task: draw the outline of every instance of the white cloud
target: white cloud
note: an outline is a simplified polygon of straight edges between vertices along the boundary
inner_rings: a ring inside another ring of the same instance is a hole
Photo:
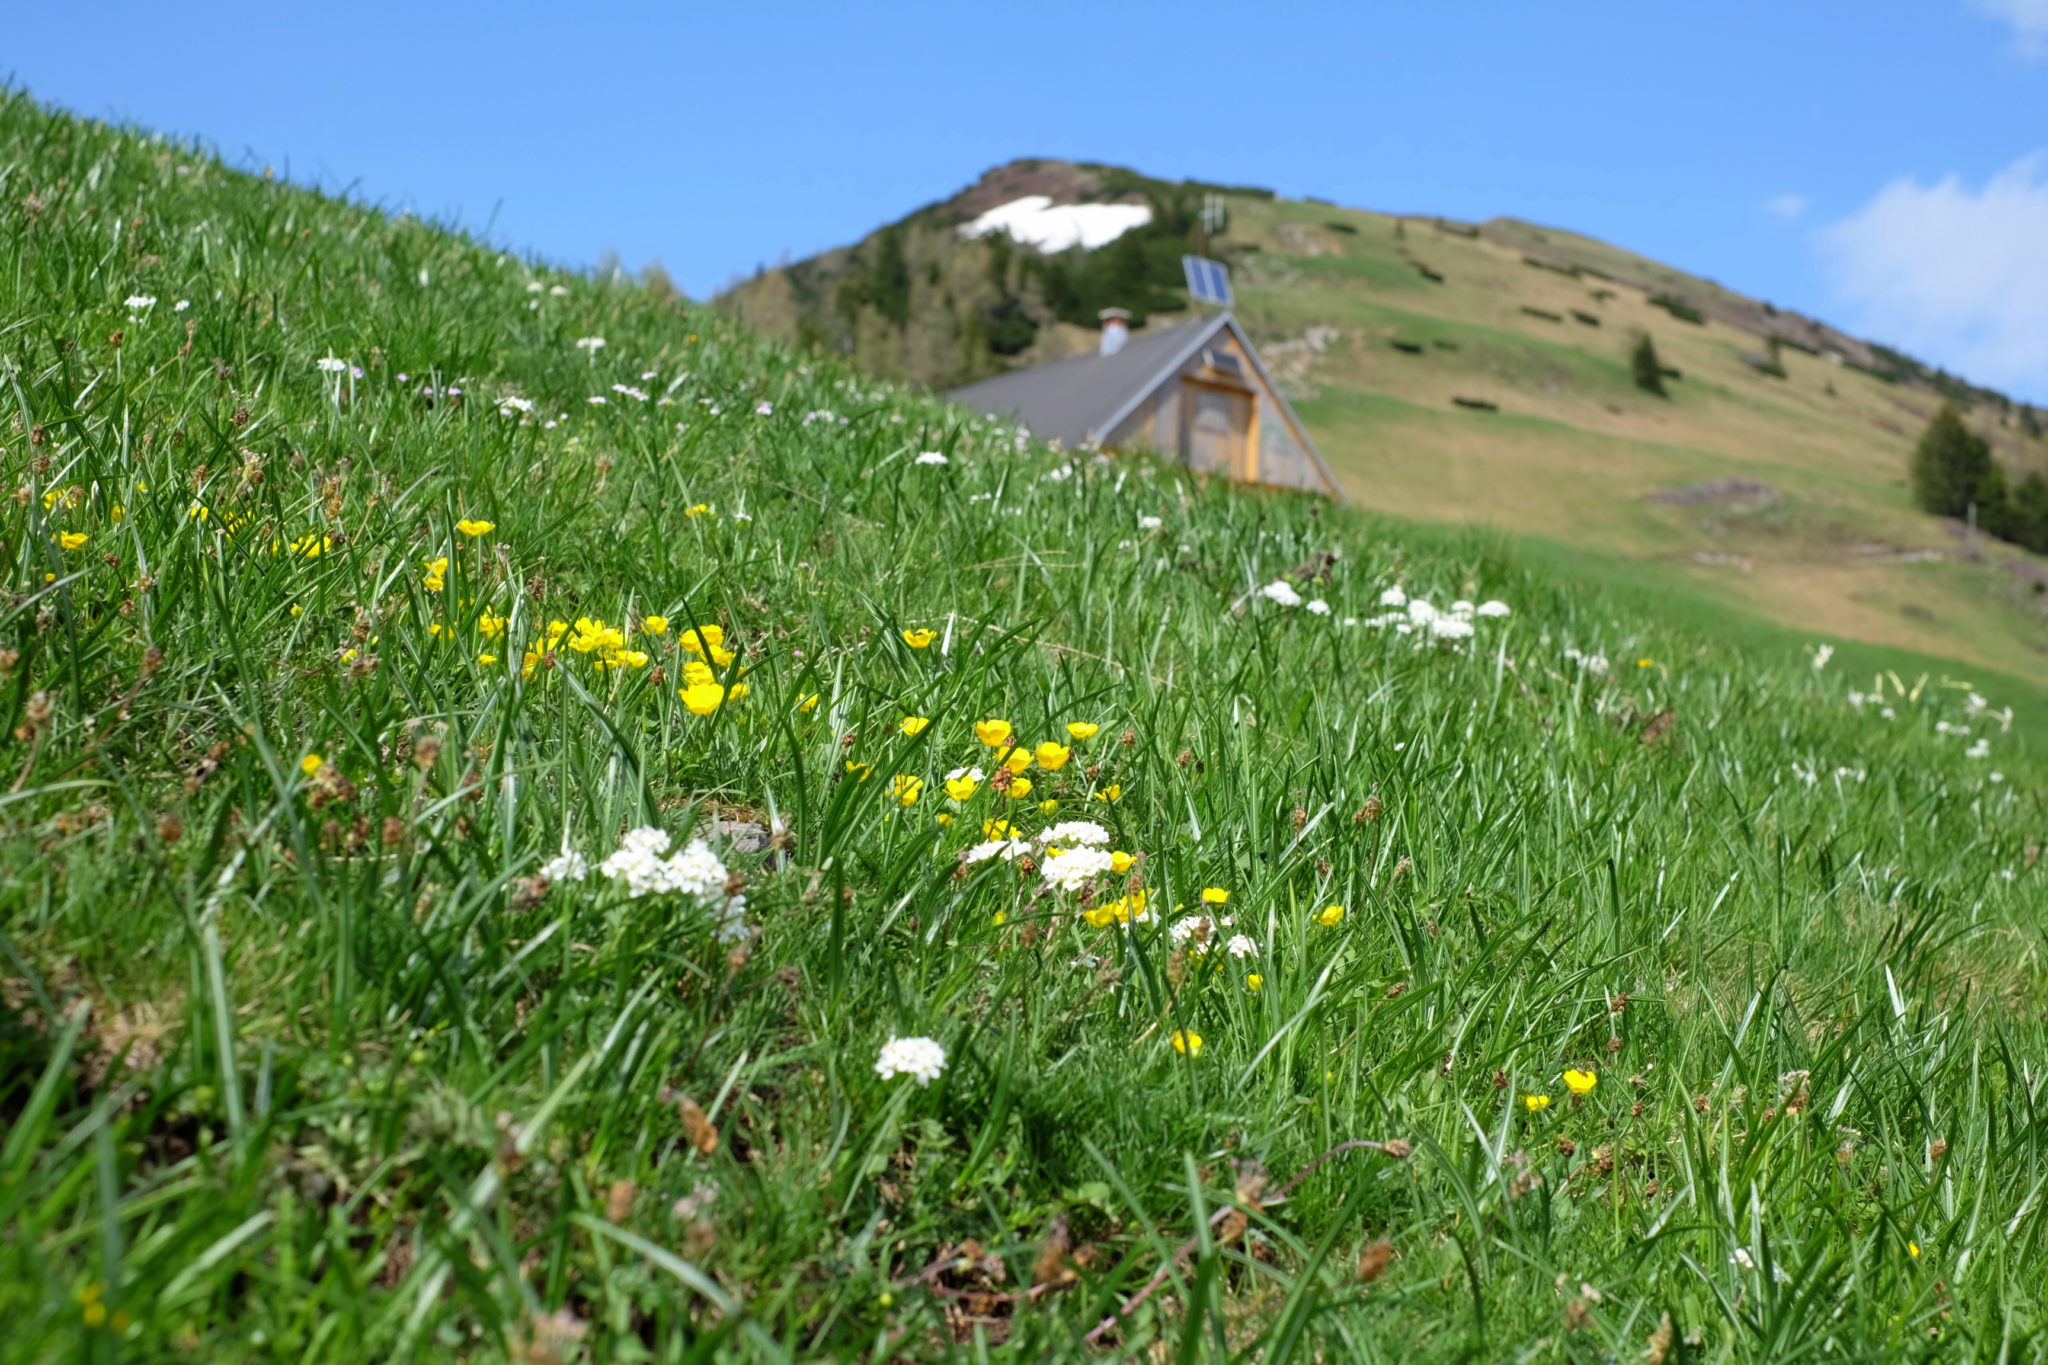
[[[1035,245],[1042,252],[1062,251],[1078,243],[1091,250],[1117,238],[1126,231],[1151,221],[1152,209],[1143,205],[1107,204],[1082,204],[1054,206],[1049,195],[1029,195],[991,209],[960,228],[961,235],[972,238],[1005,229],[1014,240]]]
[[[2016,45],[2023,56],[2034,59],[2048,58],[2048,0],[1972,0],[1976,9],[2010,23],[2014,29]]]
[[[1886,340],[1970,378],[2036,398],[2048,396],[2048,208],[2048,148],[2011,164],[1974,191],[1953,174],[1929,186],[1905,176],[1884,187],[1860,211],[1816,234],[1828,258],[1836,292],[1864,334]]]
[[[1795,193],[1784,193],[1766,200],[1761,206],[1764,212],[1773,216],[1788,220],[1797,219],[1804,214],[1808,206],[1808,202],[1805,196]]]

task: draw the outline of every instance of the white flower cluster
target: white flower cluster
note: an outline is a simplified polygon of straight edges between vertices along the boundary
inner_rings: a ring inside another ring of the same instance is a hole
[[[971,866],[998,857],[1010,862],[1031,851],[1031,845],[1023,840],[1009,839],[993,839],[974,845],[964,853],[964,861]]]
[[[125,300],[125,306],[132,310],[146,310],[153,307],[158,302],[157,297],[139,294],[130,296]]]
[[[584,881],[589,873],[589,861],[580,853],[566,848],[558,855],[541,866],[538,874],[551,882],[564,881]]]
[[[1095,876],[1110,873],[1113,869],[1112,855],[1100,849],[1082,846],[1062,851],[1045,859],[1042,869],[1044,880],[1071,894]]]
[[[1277,579],[1257,590],[1260,595],[1282,606],[1293,607],[1302,605],[1303,599],[1291,584],[1283,579]]]
[[[342,373],[347,371],[350,367],[347,361],[331,356],[319,359],[316,363],[316,368],[325,373]]]
[[[927,1086],[941,1075],[947,1063],[946,1051],[937,1041],[927,1037],[896,1038],[892,1037],[883,1046],[875,1066],[876,1072],[884,1081],[906,1075],[915,1078],[921,1086]]]
[[[1102,846],[1110,843],[1110,835],[1104,827],[1093,821],[1078,820],[1058,823],[1040,832],[1035,838],[1040,844],[1069,845]]]
[[[1512,611],[1503,601],[1492,600],[1476,605],[1466,600],[1455,600],[1448,609],[1440,609],[1423,597],[1412,597],[1398,584],[1381,592],[1379,604],[1389,610],[1359,623],[1377,629],[1392,627],[1397,634],[1420,634],[1426,640],[1464,640],[1475,636],[1474,619],[1507,617]]]
[[[677,894],[688,896],[718,912],[720,937],[730,941],[745,935],[745,895],[727,895],[728,869],[703,840],[694,838],[681,852],[664,857],[673,842],[669,833],[657,827],[642,827],[628,831],[617,850],[600,863],[597,870],[608,879],[623,883],[629,897],[637,899],[648,895]],[[584,863],[580,855],[566,851],[548,866],[581,869]]]
[[[935,466],[943,466],[949,464],[948,458],[944,453],[936,451],[924,451],[915,457],[914,463],[918,465]]]
[[[1611,670],[1611,663],[1603,654],[1587,654],[1574,647],[1567,647],[1563,652],[1563,656],[1566,660],[1574,662],[1587,672],[1597,675],[1605,675]]]
[[[583,349],[593,354],[607,345],[606,339],[600,336],[588,336],[577,339],[574,343],[576,348]]]

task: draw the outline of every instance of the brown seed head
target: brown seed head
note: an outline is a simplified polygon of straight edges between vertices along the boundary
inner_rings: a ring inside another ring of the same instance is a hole
[[[1380,1239],[1369,1244],[1360,1255],[1357,1265],[1356,1276],[1359,1283],[1366,1284],[1374,1282],[1384,1274],[1394,1255],[1394,1248],[1388,1240]]]

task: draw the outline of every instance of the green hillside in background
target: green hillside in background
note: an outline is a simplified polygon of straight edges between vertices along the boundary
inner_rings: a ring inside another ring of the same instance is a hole
[[[1477,225],[1381,214],[1225,187],[1161,182],[1111,168],[1016,162],[850,248],[766,272],[720,296],[718,307],[773,336],[850,359],[874,373],[938,386],[1093,348],[1093,309],[1123,302],[1172,323],[1180,252],[1201,250],[1232,265],[1239,312],[1354,501],[1419,521],[1483,524],[1547,542],[1596,578],[1649,581],[1707,611],[1733,611],[1856,640],[1920,651],[2037,682],[2048,654],[2048,563],[1917,511],[1906,483],[1909,450],[1943,401],[1957,401],[2013,480],[2048,466],[2042,415],[1886,348],[1592,239],[1505,219]],[[1150,203],[1154,221],[1126,242],[1047,257],[999,237],[962,240],[960,225],[1025,192],[1068,202]],[[1663,399],[1635,387],[1629,355],[1647,334],[1670,375]],[[1211,235],[1195,216],[1205,194],[1222,194],[1226,221]],[[871,303],[880,263],[898,285],[885,311]]]

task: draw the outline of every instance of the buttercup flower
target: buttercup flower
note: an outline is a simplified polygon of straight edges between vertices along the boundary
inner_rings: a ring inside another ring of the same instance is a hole
[[[1034,752],[1034,756],[1041,767],[1050,771],[1056,771],[1068,762],[1072,754],[1071,748],[1051,741],[1039,743]]]
[[[1092,738],[1099,732],[1099,727],[1096,723],[1084,722],[1069,722],[1066,726],[1067,731],[1072,738],[1079,741],[1084,741]]]
[[[1315,916],[1317,922],[1326,927],[1334,927],[1343,921],[1346,913],[1345,907],[1341,905],[1331,905],[1326,907]]]
[[[1121,795],[1121,788],[1119,784],[1112,784],[1094,793],[1094,799],[1107,803],[1115,802]]]
[[[445,585],[445,577],[449,563],[448,557],[444,556],[428,561],[424,561],[423,585],[429,592],[443,592]]]
[[[1011,749],[1003,755],[1000,765],[1014,774],[1021,774],[1029,768],[1034,760],[1031,751],[1020,747]]]
[[[948,773],[944,781],[944,787],[948,797],[957,802],[964,802],[973,796],[979,788],[984,776],[980,769],[957,768]]]
[[[907,736],[915,736],[923,732],[930,723],[928,718],[920,716],[911,716],[903,719],[900,723],[900,731]]]
[[[317,754],[308,754],[300,761],[300,769],[305,776],[310,777],[316,775],[325,764],[324,758]]]
[[[1215,905],[1223,905],[1229,900],[1230,892],[1220,888],[1210,887],[1203,890],[1200,897],[1205,903]]]
[[[1263,977],[1257,973],[1248,973],[1245,979],[1246,990],[1250,993],[1258,993],[1263,987]]]
[[[975,723],[974,728],[977,737],[983,745],[993,748],[1002,748],[1009,743],[1013,728],[1007,720],[989,719]]]
[[[924,778],[909,775],[899,775],[892,779],[890,794],[903,808],[915,805],[921,796],[925,785]]]
[[[457,522],[456,528],[461,534],[473,538],[480,537],[489,533],[496,529],[495,523],[487,520],[475,520],[465,518]]]
[[[1582,1096],[1591,1092],[1597,1084],[1597,1077],[1595,1073],[1574,1069],[1567,1069],[1563,1074],[1563,1079],[1573,1095]]]
[[[661,615],[647,615],[642,618],[641,626],[647,633],[655,635],[664,634],[668,628],[668,621],[666,617]]]
[[[923,649],[930,645],[936,637],[936,632],[929,629],[905,629],[900,632],[904,642],[913,649]]]
[[[725,699],[725,689],[716,682],[705,682],[689,685],[679,690],[679,695],[688,709],[696,715],[710,715],[718,709]]]
[[[1527,1111],[1531,1113],[1538,1113],[1550,1106],[1551,1098],[1548,1094],[1526,1094],[1523,1098],[1523,1102]]]
[[[86,532],[64,532],[59,535],[59,542],[66,551],[73,551],[84,548],[89,538]]]
[[[820,699],[820,693],[813,692],[799,699],[795,708],[801,713],[810,713],[814,711]]]
[[[1137,859],[1131,854],[1122,850],[1112,851],[1112,871],[1120,875],[1128,871]]]
[[[1199,1055],[1203,1045],[1203,1037],[1197,1033],[1184,1029],[1174,1031],[1170,1036],[1170,1041],[1175,1050],[1191,1057]]]
[[[1018,776],[1009,785],[1004,794],[1011,799],[1022,799],[1028,796],[1033,788],[1033,784],[1027,779]]]

